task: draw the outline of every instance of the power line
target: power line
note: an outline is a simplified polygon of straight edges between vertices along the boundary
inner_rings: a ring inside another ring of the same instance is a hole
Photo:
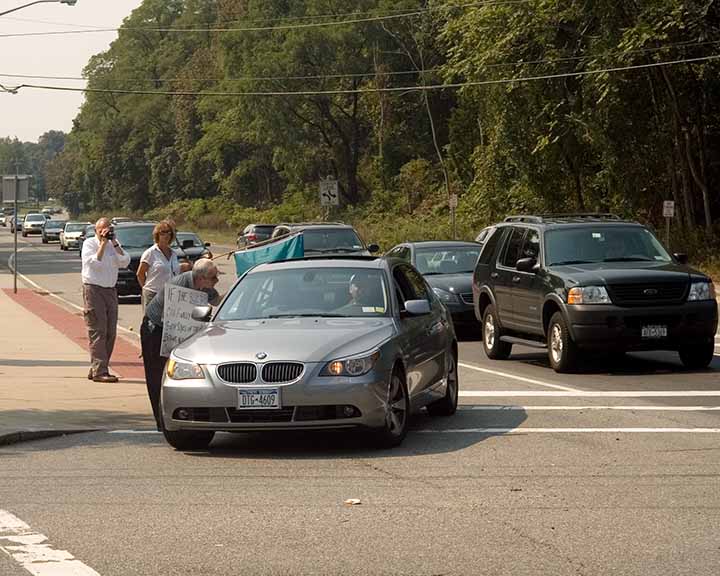
[[[720,59],[720,54],[702,57],[600,69],[512,78],[505,78],[489,80],[427,85],[381,88],[369,87],[358,89],[347,89],[312,91],[237,91],[215,92],[127,90],[92,88],[74,88],[70,87],[28,84],[23,84],[12,87],[0,86],[0,90],[7,92],[15,93],[24,88],[56,91],[134,95],[176,96],[181,97],[194,96],[221,97],[256,96],[309,96],[381,93],[414,92],[450,89],[546,80],[574,77],[580,77],[617,72],[636,70],[690,63],[695,63]]]
[[[163,28],[147,27],[135,28],[131,27],[111,28],[103,28],[76,30],[0,34],[0,38],[30,37],[119,32],[190,33],[258,32],[267,31],[277,31],[339,26],[352,24],[376,22],[399,19],[415,16],[419,16],[431,12],[449,9],[461,9],[473,7],[496,6],[524,4],[535,0],[487,0],[482,2],[453,6],[432,7],[393,14],[324,22],[316,22],[301,24],[292,24],[272,26],[260,26],[236,28]]]
[[[155,83],[170,82],[205,81],[210,82],[255,81],[283,81],[306,80],[319,80],[349,78],[362,78],[380,76],[395,76],[416,75],[422,72],[439,72],[443,69],[436,67],[423,70],[383,71],[372,71],[361,73],[348,73],[284,76],[247,76],[225,77],[128,78],[114,77],[114,81]],[[582,56],[571,56],[555,58],[494,63],[483,64],[483,68],[494,68],[548,64],[548,65],[589,60],[597,60],[608,57],[652,53],[679,48],[691,48],[710,45],[720,44],[720,40],[708,41],[680,42],[659,46],[621,51],[612,51],[604,53]],[[90,78],[79,76],[68,76],[13,74],[0,73],[0,77],[6,78],[81,81],[88,81]]]

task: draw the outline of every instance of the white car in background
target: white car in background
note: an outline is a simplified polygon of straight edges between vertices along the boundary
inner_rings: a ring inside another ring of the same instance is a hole
[[[60,239],[60,249],[65,250],[79,248],[79,237],[85,229],[91,223],[87,222],[71,222],[66,223],[64,228],[60,233],[59,237]]]
[[[42,229],[47,219],[43,213],[28,213],[22,225],[22,236],[26,237],[30,234],[42,234]]]
[[[6,217],[4,214],[0,214],[0,224],[1,226],[6,227],[7,225]]]

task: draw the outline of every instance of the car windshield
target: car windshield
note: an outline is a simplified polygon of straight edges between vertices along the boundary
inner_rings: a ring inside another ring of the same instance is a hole
[[[480,247],[466,246],[445,246],[440,248],[422,248],[416,249],[415,256],[415,266],[422,275],[473,273],[480,251]]]
[[[65,223],[66,222],[60,221],[56,221],[50,220],[46,222],[45,227],[47,229],[60,229],[64,227]]]
[[[203,247],[204,245],[197,235],[192,233],[178,232],[177,235],[177,241],[181,246],[184,241],[189,240],[193,241],[193,247]]]
[[[360,239],[354,229],[350,228],[338,228],[334,229],[326,228],[315,229],[309,228],[303,231],[305,252],[318,252],[322,253],[338,251],[345,252],[353,252],[362,251],[365,249]]]
[[[672,258],[662,245],[648,229],[640,226],[590,226],[586,227],[551,230],[545,234],[545,249],[547,266],[553,265],[613,262],[671,262]]]
[[[145,226],[136,226],[120,228],[115,228],[115,234],[118,241],[124,248],[149,248],[154,244],[153,233],[154,225],[147,225]]]
[[[26,217],[27,222],[45,222],[46,220],[45,216],[41,214],[31,214]]]
[[[270,238],[275,226],[256,226],[251,229],[250,233],[255,235],[257,240],[264,240]]]
[[[275,318],[320,317],[376,317],[387,316],[389,312],[388,290],[381,270],[357,268],[321,268],[299,267],[290,269],[262,271],[248,274],[234,288],[218,313],[217,319],[223,321]]]
[[[86,224],[80,223],[70,223],[72,224],[67,224],[65,227],[65,232],[69,233],[70,232],[79,232],[85,229]]]

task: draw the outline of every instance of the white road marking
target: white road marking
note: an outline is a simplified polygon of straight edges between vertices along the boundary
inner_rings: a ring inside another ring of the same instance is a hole
[[[35,576],[101,576],[97,572],[76,558],[70,552],[55,549],[47,542],[48,538],[44,535],[37,532],[19,518],[4,510],[0,510],[0,549],[27,571]]]
[[[551,391],[490,390],[492,391],[460,391],[458,396],[467,398],[474,397],[720,397],[720,390],[699,390],[677,391],[572,391],[565,392]]]
[[[513,374],[489,369],[466,363],[461,362],[457,363],[460,367],[497,376],[522,382],[565,391],[577,391],[577,389],[560,385],[550,383]]]
[[[507,405],[460,405],[457,410],[470,411],[601,411],[605,410],[614,411],[679,411],[683,412],[702,411],[720,411],[720,406],[624,406],[566,406],[544,405],[529,406]]]
[[[161,434],[161,432],[157,430],[151,430],[118,430],[108,431],[108,433],[113,434]]]
[[[720,428],[466,428],[462,429],[428,429],[416,430],[412,432],[427,434],[465,434],[469,433],[492,434],[531,434],[535,433],[539,434],[554,433],[676,433],[699,434],[720,434]]]

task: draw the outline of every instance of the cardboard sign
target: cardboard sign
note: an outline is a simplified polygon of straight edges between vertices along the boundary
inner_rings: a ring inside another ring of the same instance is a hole
[[[204,306],[208,304],[208,295],[204,292],[174,285],[167,283],[165,287],[165,294],[162,341],[160,354],[164,357],[169,357],[172,350],[207,325],[206,323],[193,320],[191,316],[193,308],[197,306]]]

